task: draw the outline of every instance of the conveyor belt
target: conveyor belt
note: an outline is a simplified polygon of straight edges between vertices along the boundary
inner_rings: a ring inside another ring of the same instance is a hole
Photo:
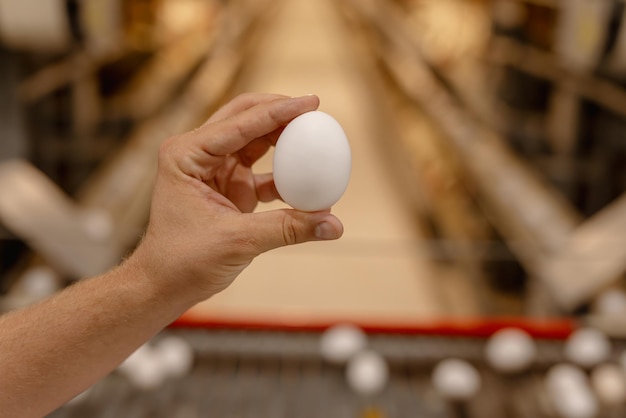
[[[484,384],[478,396],[468,404],[469,417],[548,417],[542,377],[547,367],[562,360],[562,340],[538,340],[538,358],[532,371],[516,379],[499,377],[485,365],[482,356],[485,339],[478,338],[375,334],[369,336],[369,346],[384,356],[390,367],[390,381],[382,393],[368,398],[355,394],[346,383],[343,367],[326,363],[318,353],[319,333],[223,330],[174,330],[169,332],[184,337],[195,350],[196,360],[192,373],[178,380],[170,380],[158,389],[151,391],[137,390],[120,374],[114,373],[94,386],[80,403],[65,406],[51,414],[51,418],[96,417],[273,417],[408,417],[439,418],[453,416],[451,407],[435,391],[430,382],[431,370],[438,361],[451,357],[459,357],[470,361],[479,368]],[[624,416],[626,409],[620,409],[607,416]]]

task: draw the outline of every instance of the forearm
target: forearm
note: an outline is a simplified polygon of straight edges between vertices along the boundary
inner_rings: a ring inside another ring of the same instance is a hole
[[[139,346],[194,304],[228,287],[241,271],[257,256],[278,247],[310,241],[338,239],[344,227],[328,210],[305,212],[287,209],[250,213],[259,200],[268,201],[280,198],[271,176],[254,174],[252,166],[277,140],[284,127],[297,116],[317,108],[320,100],[314,96],[291,98],[282,96],[253,94],[241,96],[220,109],[210,120],[196,130],[170,138],[160,146],[159,165],[150,213],[150,220],[144,239],[131,258],[121,266],[107,274],[82,282],[39,304],[0,318],[0,417],[41,417],[82,391],[112,370]]]
[[[41,417],[82,391],[110,372],[139,346],[189,308],[194,302],[191,298],[157,287],[131,260],[113,271],[98,277],[81,282],[45,301],[21,311],[12,312],[0,318],[0,417]]]

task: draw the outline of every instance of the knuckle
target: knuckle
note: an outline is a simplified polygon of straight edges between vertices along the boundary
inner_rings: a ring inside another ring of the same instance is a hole
[[[300,237],[298,231],[297,225],[295,220],[288,216],[284,216],[282,224],[282,231],[284,243],[287,245],[292,245],[298,243]]]
[[[274,107],[269,107],[267,112],[267,116],[274,125],[278,126],[282,125],[285,121],[286,118],[284,112],[285,114],[284,109],[280,106],[272,106]]]
[[[249,103],[254,101],[256,94],[251,92],[245,92],[240,94],[234,99],[238,102],[245,104]]]
[[[249,135],[249,130],[247,125],[243,123],[236,123],[235,128],[237,137],[242,138],[247,138]]]
[[[162,163],[172,155],[174,151],[176,137],[170,137],[161,143],[159,147],[158,156],[159,163]]]
[[[176,135],[171,137],[170,137],[161,143],[158,150],[157,163],[160,170],[170,171],[171,170],[181,169],[189,175],[191,168],[187,162],[185,155],[184,149],[181,149],[181,139],[182,135]]]

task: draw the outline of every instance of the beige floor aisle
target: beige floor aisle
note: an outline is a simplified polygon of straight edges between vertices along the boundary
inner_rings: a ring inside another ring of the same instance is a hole
[[[276,17],[264,31],[256,61],[247,64],[251,70],[242,90],[276,92],[291,95],[314,93],[321,97],[321,109],[331,114],[342,124],[350,140],[353,153],[353,170],[350,185],[344,197],[332,210],[345,224],[345,235],[341,240],[330,243],[312,243],[278,250],[259,257],[228,290],[193,309],[189,314],[218,317],[318,320],[348,319],[363,320],[419,320],[429,316],[442,314],[433,278],[433,270],[427,261],[416,256],[414,245],[419,239],[414,223],[384,166],[373,136],[378,122],[367,84],[358,71],[349,40],[349,34],[336,10],[329,0],[290,0],[284,2]],[[271,158],[264,158],[255,169],[261,171],[271,171]],[[281,204],[264,205],[259,210],[271,209]]]

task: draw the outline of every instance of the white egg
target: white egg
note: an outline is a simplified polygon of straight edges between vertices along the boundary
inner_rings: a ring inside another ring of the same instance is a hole
[[[617,315],[626,313],[626,293],[621,289],[613,288],[604,292],[595,299],[593,306],[593,310],[595,314]]]
[[[389,375],[388,367],[384,358],[379,354],[370,350],[366,350],[358,353],[350,359],[346,369],[346,379],[351,388],[358,394],[366,396],[373,395],[383,390],[387,383]]]
[[[481,378],[479,373],[473,365],[466,361],[452,358],[444,360],[438,363],[432,373],[432,381],[433,385],[438,392],[447,399],[461,401],[468,400],[474,397],[480,389],[481,385]]]
[[[584,390],[574,390],[559,399],[555,399],[556,404],[554,406],[560,417],[565,418],[593,418],[597,417],[599,409],[598,404],[591,391],[586,389]]]
[[[167,336],[162,339],[156,344],[155,351],[155,355],[169,377],[181,377],[189,373],[193,365],[194,359],[194,353],[192,348],[188,342],[182,338],[175,336]]]
[[[486,358],[488,362],[494,369],[504,373],[518,373],[530,367],[536,356],[536,346],[534,341],[530,335],[521,329],[513,328],[505,328],[493,334],[488,341],[485,350]]]
[[[151,390],[160,386],[167,379],[167,372],[160,362],[154,349],[149,344],[145,344],[140,347],[121,364],[118,369],[134,386],[144,390]]]
[[[54,270],[46,266],[36,266],[28,269],[24,274],[20,282],[20,288],[30,297],[37,299],[43,298],[53,294],[60,288],[59,278]]]
[[[273,172],[276,189],[283,200],[295,209],[306,211],[316,211],[330,208],[342,197],[348,185],[351,168],[351,152],[347,138],[342,128],[336,120],[328,114],[318,111],[311,111],[296,117],[285,127],[276,144],[273,162]]]
[[[127,370],[133,369],[138,364],[142,362],[147,358],[153,355],[153,350],[151,346],[147,343],[142,345],[138,348],[131,354],[119,365],[118,370],[124,374]]]
[[[365,348],[367,344],[367,335],[359,328],[349,324],[341,324],[331,327],[325,331],[320,340],[320,351],[323,358],[330,363],[341,364],[346,362],[357,353]]]
[[[586,381],[586,376],[583,370],[578,367],[571,364],[560,363],[553,366],[546,372],[545,381],[547,387],[556,393],[567,392],[580,386],[584,386]]]
[[[623,403],[626,399],[626,377],[623,370],[619,365],[606,363],[608,364],[603,364],[593,369],[590,376],[591,384],[599,399],[606,404],[615,405]]]
[[[128,380],[137,388],[145,390],[152,390],[161,386],[167,378],[167,375],[156,361],[146,361],[140,363],[129,373],[127,373]]]
[[[564,348],[566,357],[571,361],[583,367],[588,368],[592,367],[606,360],[611,355],[611,342],[605,334],[598,330],[591,328],[581,328],[571,334],[566,343]]]
[[[598,411],[598,404],[589,385],[585,373],[578,367],[568,364],[557,364],[549,369],[546,374],[545,381],[548,396],[553,407],[559,417],[566,418],[591,418],[596,416]]]

